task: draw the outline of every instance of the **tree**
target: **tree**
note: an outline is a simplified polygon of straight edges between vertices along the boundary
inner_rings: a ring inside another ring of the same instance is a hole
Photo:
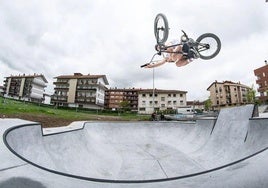
[[[120,110],[121,108],[123,112],[131,110],[130,109],[130,102],[126,100],[124,100],[120,102],[119,104]]]
[[[255,103],[256,101],[256,92],[253,85],[252,86],[248,91],[246,95],[247,99],[247,102],[250,103]]]
[[[212,106],[212,102],[210,98],[208,98],[208,99],[204,101],[204,103],[205,107],[204,107],[206,111],[209,111],[210,110]]]

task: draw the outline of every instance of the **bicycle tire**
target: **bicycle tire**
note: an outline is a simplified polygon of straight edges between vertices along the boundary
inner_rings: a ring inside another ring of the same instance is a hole
[[[196,41],[197,43],[197,47],[196,47],[201,59],[208,60],[213,58],[216,56],[217,56],[221,49],[221,42],[219,38],[219,37],[212,33],[205,33],[198,37]],[[210,41],[210,43],[205,42],[207,41]]]
[[[154,32],[157,43],[158,44],[163,44],[167,41],[169,33],[169,30],[168,21],[165,15],[161,13],[160,13],[156,15],[154,22]],[[159,28],[159,22],[162,21],[163,23],[162,29],[160,26]],[[160,36],[159,31],[162,30],[163,32],[162,37]]]

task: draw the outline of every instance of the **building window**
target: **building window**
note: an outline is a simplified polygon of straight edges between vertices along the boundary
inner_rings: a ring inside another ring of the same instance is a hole
[[[176,97],[176,94],[173,94],[173,97]]]
[[[161,107],[164,108],[165,106],[165,104],[161,104]]]
[[[180,94],[180,97],[183,97],[183,94]]]
[[[165,97],[161,97],[161,101],[165,101]]]

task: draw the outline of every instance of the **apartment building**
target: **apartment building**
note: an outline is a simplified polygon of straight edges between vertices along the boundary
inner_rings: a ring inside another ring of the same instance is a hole
[[[62,75],[54,78],[57,80],[53,83],[55,86],[54,93],[51,97],[51,103],[54,105],[68,107],[75,107],[93,109],[104,109],[105,90],[108,88],[105,86],[109,84],[107,79],[105,75],[84,75],[80,73],[75,73],[72,75]]]
[[[0,96],[3,96],[4,94],[4,87],[2,86],[0,86]]]
[[[44,99],[44,88],[45,88],[47,83],[48,83],[45,77],[41,74],[28,75],[22,74],[24,75],[18,75],[14,76],[12,75],[8,77],[5,77],[4,84],[4,96],[21,100],[31,101],[38,102],[42,102]]]
[[[246,104],[248,101],[247,96],[248,92],[251,88],[247,86],[240,83],[241,82],[235,83],[231,81],[225,81],[221,82],[215,81],[206,89],[210,92],[210,98],[212,103],[212,107],[216,110],[220,109],[222,107],[239,105]]]
[[[263,102],[263,103],[267,103],[268,101],[268,66],[266,63],[266,65],[261,67],[254,70],[254,73],[257,78],[256,83],[258,84],[258,88],[257,90],[260,94],[259,100]]]
[[[159,111],[176,109],[180,107],[186,106],[186,95],[187,91],[173,90],[150,89],[141,89],[138,93],[138,113],[143,114],[150,114],[156,111]]]
[[[138,92],[140,89],[133,88],[127,89],[111,88],[105,91],[105,108],[115,110],[117,110],[121,108],[121,102],[126,101],[128,102],[130,110],[133,111],[137,111],[138,109]]]

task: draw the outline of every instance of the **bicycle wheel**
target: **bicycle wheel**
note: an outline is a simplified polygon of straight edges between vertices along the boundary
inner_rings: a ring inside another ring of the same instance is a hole
[[[211,33],[205,33],[198,37],[197,41],[196,39],[197,45],[197,51],[199,52],[200,56],[200,58],[206,60],[214,58],[220,52],[221,46],[221,42],[220,40],[215,34]]]
[[[164,14],[160,13],[156,16],[154,23],[154,32],[157,43],[158,44],[164,44],[167,40],[169,32],[168,22],[166,16]]]

